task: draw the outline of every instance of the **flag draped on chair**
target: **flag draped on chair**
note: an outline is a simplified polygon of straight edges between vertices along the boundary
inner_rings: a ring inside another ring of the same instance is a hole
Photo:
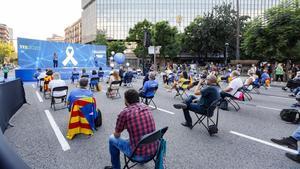
[[[67,133],[67,137],[68,139],[72,139],[75,135],[80,133],[83,134],[89,135],[93,135],[93,131],[95,127],[94,121],[96,114],[96,103],[94,98],[90,97],[86,98],[83,98],[79,99],[74,102],[71,110],[69,124]]]

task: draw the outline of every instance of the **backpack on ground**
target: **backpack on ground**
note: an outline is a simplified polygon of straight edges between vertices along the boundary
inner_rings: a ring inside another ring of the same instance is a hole
[[[98,108],[97,111],[97,115],[94,121],[95,123],[95,128],[99,128],[98,127],[102,126],[102,114],[100,110]]]
[[[282,120],[287,122],[294,123],[299,123],[300,121],[300,115],[298,110],[294,109],[284,109],[280,112],[280,116]],[[298,114],[298,119],[297,117]]]
[[[219,106],[220,109],[227,111],[229,110],[228,107],[228,103],[225,99],[223,100],[222,100]]]

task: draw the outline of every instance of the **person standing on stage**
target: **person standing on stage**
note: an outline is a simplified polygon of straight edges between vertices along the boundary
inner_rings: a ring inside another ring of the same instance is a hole
[[[54,52],[53,59],[53,67],[56,68],[58,67],[58,57],[56,53],[57,52]]]

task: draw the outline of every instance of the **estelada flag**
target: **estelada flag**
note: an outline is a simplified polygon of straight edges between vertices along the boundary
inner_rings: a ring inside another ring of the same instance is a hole
[[[71,110],[69,124],[66,138],[71,139],[77,134],[80,134],[93,135],[94,126],[94,120],[96,115],[95,110],[96,112],[96,102],[94,98],[90,97],[85,97],[87,98],[82,98],[77,100],[74,102]]]

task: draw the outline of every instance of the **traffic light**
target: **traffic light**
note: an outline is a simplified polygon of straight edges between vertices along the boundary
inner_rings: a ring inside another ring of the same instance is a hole
[[[147,30],[145,30],[144,33],[144,47],[148,48],[149,47],[151,46],[151,35],[149,31]]]

